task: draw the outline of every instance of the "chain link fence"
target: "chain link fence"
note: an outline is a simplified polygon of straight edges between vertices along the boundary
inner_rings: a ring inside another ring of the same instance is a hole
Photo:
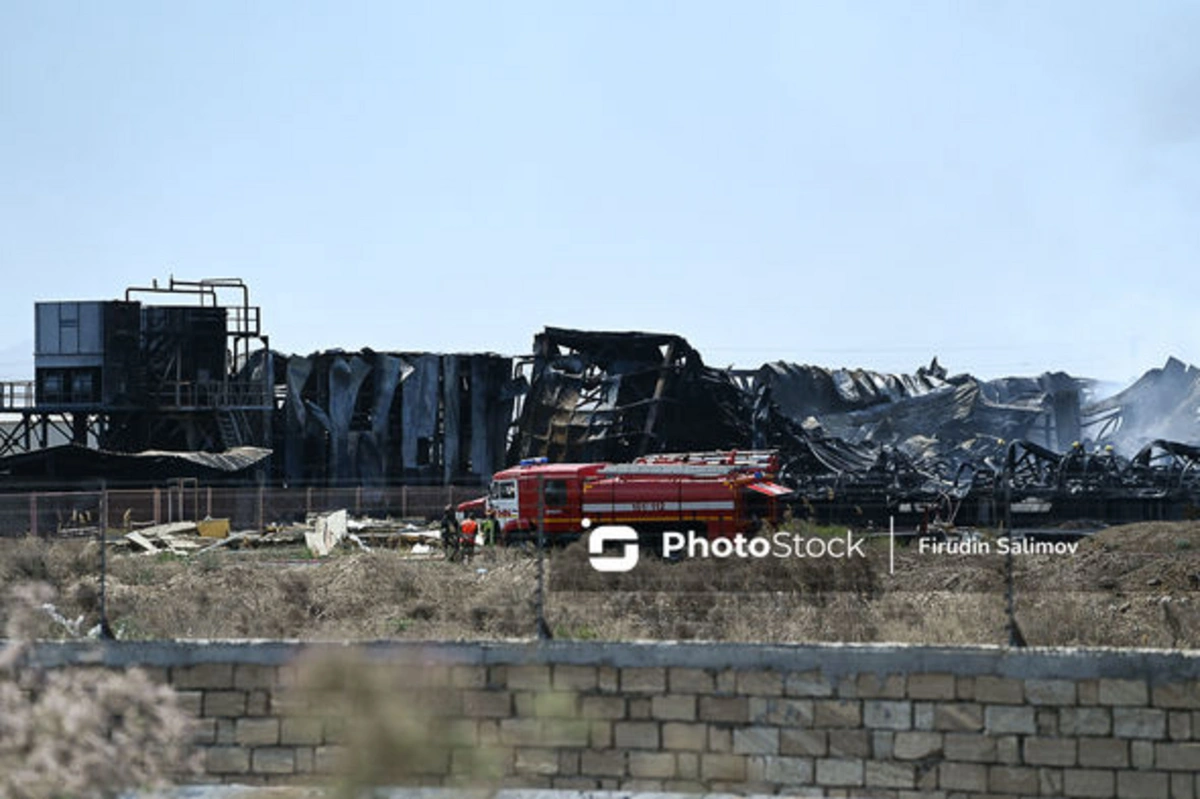
[[[302,522],[307,515],[344,509],[352,516],[425,522],[439,518],[445,506],[481,497],[485,490],[478,487],[450,486],[364,486],[335,488],[223,487],[204,486],[192,481],[182,481],[177,485],[164,488],[29,492],[0,494],[0,536],[32,535],[50,537],[94,535],[99,527],[112,531],[133,529],[147,525],[212,518],[229,519],[233,530],[262,530],[274,524]]]

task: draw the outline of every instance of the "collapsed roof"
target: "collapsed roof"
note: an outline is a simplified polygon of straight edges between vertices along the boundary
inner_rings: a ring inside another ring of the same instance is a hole
[[[936,361],[908,376],[782,363],[765,364],[746,382],[730,371],[709,368],[683,337],[667,334],[597,332],[548,328],[536,338],[532,377],[518,420],[509,460],[542,455],[553,461],[623,461],[652,452],[772,447],[781,451],[785,478],[807,501],[849,496],[856,513],[872,501],[892,510],[906,500],[937,501],[941,498],[990,497],[1007,463],[1038,461],[1039,469],[1021,485],[1030,489],[1039,478],[1047,492],[1125,489],[1132,496],[1161,496],[1164,490],[1200,490],[1200,482],[1176,477],[1194,470],[1193,448],[1178,441],[1200,442],[1200,371],[1173,360],[1120,394],[1100,402],[1089,402],[1095,382],[1061,373],[983,380],[967,374],[951,375]]]
[[[749,414],[745,396],[725,373],[705,367],[698,352],[679,335],[627,332],[591,332],[548,327],[535,338],[532,380],[519,417],[509,460],[542,455],[554,461],[626,461],[653,452],[732,448],[746,445],[749,434]]]
[[[271,450],[252,446],[237,447],[220,453],[149,450],[135,453],[114,452],[70,444],[64,444],[10,456],[0,461],[0,475],[14,480],[27,482],[95,479],[101,475],[114,483],[160,482],[166,478],[193,477],[216,483],[246,475],[262,465],[271,454]]]

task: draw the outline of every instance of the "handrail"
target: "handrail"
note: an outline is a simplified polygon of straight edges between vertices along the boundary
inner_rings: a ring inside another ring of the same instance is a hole
[[[8,381],[0,382],[0,410],[8,411],[25,409],[34,407],[36,403],[35,381],[30,380],[22,381]]]

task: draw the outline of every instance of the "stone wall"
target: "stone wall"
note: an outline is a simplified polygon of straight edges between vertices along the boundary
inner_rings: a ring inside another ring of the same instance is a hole
[[[504,786],[748,792],[851,797],[1128,797],[1200,799],[1200,652],[814,645],[531,643],[308,645],[283,642],[40,644],[34,654],[39,665],[140,666],[173,685],[196,718],[207,780],[244,783],[300,782],[334,772],[350,747],[352,718],[328,715],[330,696],[297,690],[297,656],[341,653],[362,656],[394,702],[382,715],[414,715],[428,734],[418,752],[397,753],[412,760],[412,784],[461,784],[478,777],[482,752]]]

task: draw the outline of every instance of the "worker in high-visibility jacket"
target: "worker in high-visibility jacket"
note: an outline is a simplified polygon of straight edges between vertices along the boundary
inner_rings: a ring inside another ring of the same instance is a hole
[[[498,527],[495,510],[489,508],[484,517],[479,524],[480,535],[484,546],[491,546],[495,544]]]
[[[470,559],[474,552],[479,526],[474,517],[474,513],[469,513],[466,518],[461,524],[460,543],[461,552],[464,559]]]

